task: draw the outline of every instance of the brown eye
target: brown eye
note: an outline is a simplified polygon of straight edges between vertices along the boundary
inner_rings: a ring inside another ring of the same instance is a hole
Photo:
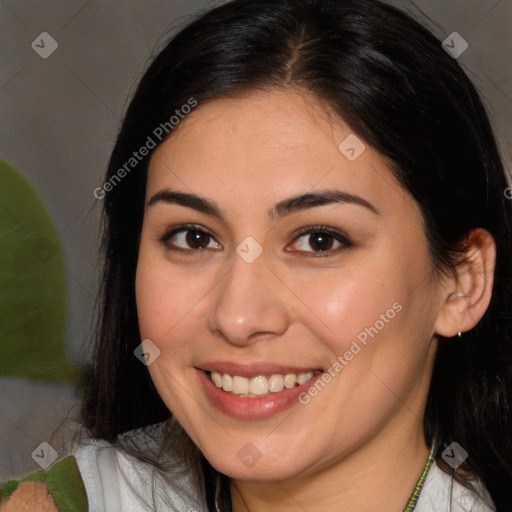
[[[173,230],[162,237],[161,242],[169,249],[177,251],[190,251],[208,249],[220,249],[221,247],[209,233],[201,229],[194,227],[186,228],[188,227],[181,227]]]
[[[310,235],[309,236],[309,244],[311,248],[315,251],[324,251],[332,249],[334,242],[334,238],[332,235],[325,233],[315,233]]]
[[[291,250],[294,251],[306,253],[313,255],[320,253],[326,253],[326,255],[340,251],[354,246],[345,234],[337,232],[333,232],[331,228],[324,228],[320,226],[305,228],[295,239],[291,245]]]
[[[207,247],[210,239],[210,235],[204,232],[200,231],[192,230],[188,230],[186,236],[185,235],[186,242],[190,247],[200,249]]]

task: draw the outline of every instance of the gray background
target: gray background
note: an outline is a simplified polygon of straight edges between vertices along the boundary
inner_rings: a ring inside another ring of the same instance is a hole
[[[93,190],[101,184],[104,171],[129,96],[155,48],[200,10],[213,6],[216,2],[175,0],[161,1],[110,0],[50,1],[0,0],[0,156],[23,173],[43,198],[52,216],[62,241],[66,262],[68,303],[67,324],[67,344],[69,356],[78,361],[82,358],[81,349],[90,339],[91,318],[96,290],[99,217],[101,202],[93,197]],[[392,3],[404,6],[421,20],[422,12],[433,20],[428,25],[443,40],[452,32],[459,32],[469,44],[467,51],[458,59],[480,90],[491,114],[507,165],[512,161],[511,135],[512,131],[512,0],[406,0]],[[70,386],[31,384],[0,378],[0,480],[38,468],[30,457],[31,451],[42,441],[47,441],[72,404],[73,390]],[[42,32],[48,32],[60,45],[48,59],[42,59],[30,46]]]

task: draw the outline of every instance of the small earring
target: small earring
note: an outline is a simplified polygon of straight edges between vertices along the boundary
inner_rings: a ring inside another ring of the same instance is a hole
[[[459,339],[460,337],[461,339],[462,334],[460,330],[457,335]]]

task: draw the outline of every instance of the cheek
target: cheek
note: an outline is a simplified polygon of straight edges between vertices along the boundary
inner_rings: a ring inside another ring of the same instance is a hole
[[[178,271],[162,256],[142,247],[139,256],[135,283],[138,320],[141,339],[148,339],[157,346],[160,351],[158,358],[147,368],[160,395],[170,410],[179,414],[190,395],[183,391],[183,371],[190,371],[189,359],[193,345],[191,341],[194,325],[198,325],[199,317],[205,317],[201,309],[201,299],[205,294],[205,290],[200,287],[201,280],[191,272]]]
[[[416,253],[414,258],[391,248],[380,248],[378,258],[362,255],[357,263],[313,279],[309,279],[302,286],[302,296],[306,297],[316,315],[321,321],[321,327],[318,320],[310,322],[310,328],[315,329],[315,335],[328,346],[331,359],[335,361],[340,355],[350,362],[351,373],[361,375],[370,368],[383,362],[388,366],[400,367],[404,364],[415,366],[424,355],[430,338],[433,319],[433,290],[426,277],[429,268],[428,255]]]
[[[137,311],[140,331],[143,338],[149,338],[153,340],[159,340],[162,336],[171,326],[173,318],[168,314],[175,309],[169,306],[169,301],[172,300],[173,294],[169,292],[169,288],[167,285],[165,273],[160,272],[157,265],[152,265],[150,259],[144,257],[144,252],[142,252],[137,265],[136,282],[136,295]]]
[[[362,259],[360,264],[340,269],[335,272],[330,272],[324,276],[308,281],[303,288],[303,294],[313,306],[314,311],[328,328],[329,337],[336,341],[339,346],[338,352],[345,349],[345,345],[355,339],[369,327],[377,323],[382,330],[382,315],[394,321],[397,310],[402,308],[394,303],[401,303],[406,295],[407,287],[403,280],[403,275],[395,275],[389,269],[392,265],[385,265],[385,258],[381,258],[381,264],[368,266]]]
[[[150,339],[162,350],[179,352],[180,345],[187,343],[187,337],[184,333],[190,333],[193,327],[199,325],[200,318],[204,318],[204,299],[213,285],[213,276],[207,276],[186,268],[179,268],[173,265],[159,254],[155,255],[153,251],[142,249],[139,256],[136,277],[136,298],[138,319],[141,337]]]

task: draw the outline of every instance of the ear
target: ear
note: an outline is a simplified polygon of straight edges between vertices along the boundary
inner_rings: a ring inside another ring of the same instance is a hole
[[[492,293],[496,255],[496,245],[493,237],[488,231],[482,228],[477,228],[470,231],[466,238],[466,245],[465,256],[455,270],[454,274],[445,278],[442,296],[442,304],[435,325],[435,333],[445,337],[453,337],[459,332],[464,332],[470,330],[480,321],[488,307]]]

